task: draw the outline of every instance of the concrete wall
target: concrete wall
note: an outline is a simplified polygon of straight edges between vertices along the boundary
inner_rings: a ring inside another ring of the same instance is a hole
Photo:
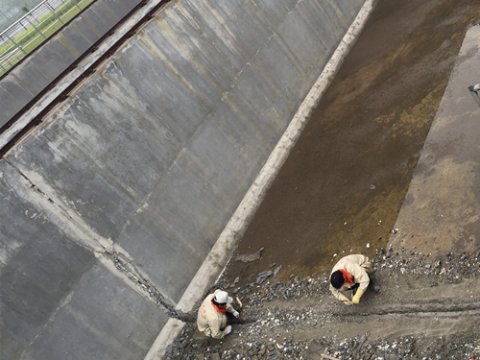
[[[144,356],[166,320],[163,310],[154,301],[177,302],[267,158],[298,107],[362,5],[364,0],[266,0],[192,1],[172,1],[67,100],[45,119],[43,123],[0,161],[0,195],[3,201],[0,220],[0,349],[2,359],[138,359]]]

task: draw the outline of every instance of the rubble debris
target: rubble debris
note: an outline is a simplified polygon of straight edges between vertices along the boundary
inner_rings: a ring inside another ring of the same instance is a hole
[[[235,257],[234,261],[238,261],[242,262],[247,263],[259,260],[261,257],[264,250],[264,248],[262,247],[254,253],[250,254],[242,254]]]

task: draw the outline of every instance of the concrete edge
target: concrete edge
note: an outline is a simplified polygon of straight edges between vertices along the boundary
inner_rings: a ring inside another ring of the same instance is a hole
[[[284,163],[308,121],[311,113],[318,103],[360,33],[374,8],[377,0],[366,0],[364,4],[341,41],[322,72],[298,109],[292,120],[241,202],[182,296],[176,308],[186,312],[191,311],[204,293],[209,288],[219,279],[232,255],[238,239],[242,235],[280,169]],[[162,329],[143,360],[158,360],[162,358],[168,346],[172,343],[182,330],[185,324],[177,319],[170,318]]]

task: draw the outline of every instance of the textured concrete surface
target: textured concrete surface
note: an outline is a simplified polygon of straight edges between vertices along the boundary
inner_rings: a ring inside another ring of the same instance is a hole
[[[162,307],[154,303],[176,304],[249,187],[360,8],[364,1],[323,1],[271,0],[259,2],[174,1],[164,8],[49,115],[5,156],[0,166],[4,188],[1,196],[9,200],[18,215],[2,218],[2,280],[0,348],[6,358],[48,359],[137,359],[143,357],[166,320]],[[46,66],[53,70],[59,53],[51,50]],[[42,251],[31,250],[27,241],[33,241]]]
[[[480,64],[480,25],[475,25],[468,30],[455,67],[450,78],[449,83],[427,138],[409,189],[395,225],[399,232],[391,237],[390,243],[395,250],[413,251],[436,257],[447,253],[476,252],[480,247],[480,196],[479,192],[480,150],[479,140],[480,128],[480,106],[467,88],[480,82],[478,71]]]

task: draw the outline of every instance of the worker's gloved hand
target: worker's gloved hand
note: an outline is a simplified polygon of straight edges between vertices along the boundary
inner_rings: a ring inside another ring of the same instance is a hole
[[[352,299],[352,303],[355,304],[359,304],[360,300],[364,293],[364,290],[360,288],[358,288],[355,294]]]
[[[239,318],[239,314],[240,315],[238,311],[234,310],[236,311],[233,311],[232,313],[235,318]]]
[[[352,305],[352,303],[350,299],[344,295],[340,293],[338,296],[338,299],[344,303],[346,305]]]
[[[232,331],[232,327],[231,325],[227,325],[223,331],[224,335],[227,335],[231,333]]]

